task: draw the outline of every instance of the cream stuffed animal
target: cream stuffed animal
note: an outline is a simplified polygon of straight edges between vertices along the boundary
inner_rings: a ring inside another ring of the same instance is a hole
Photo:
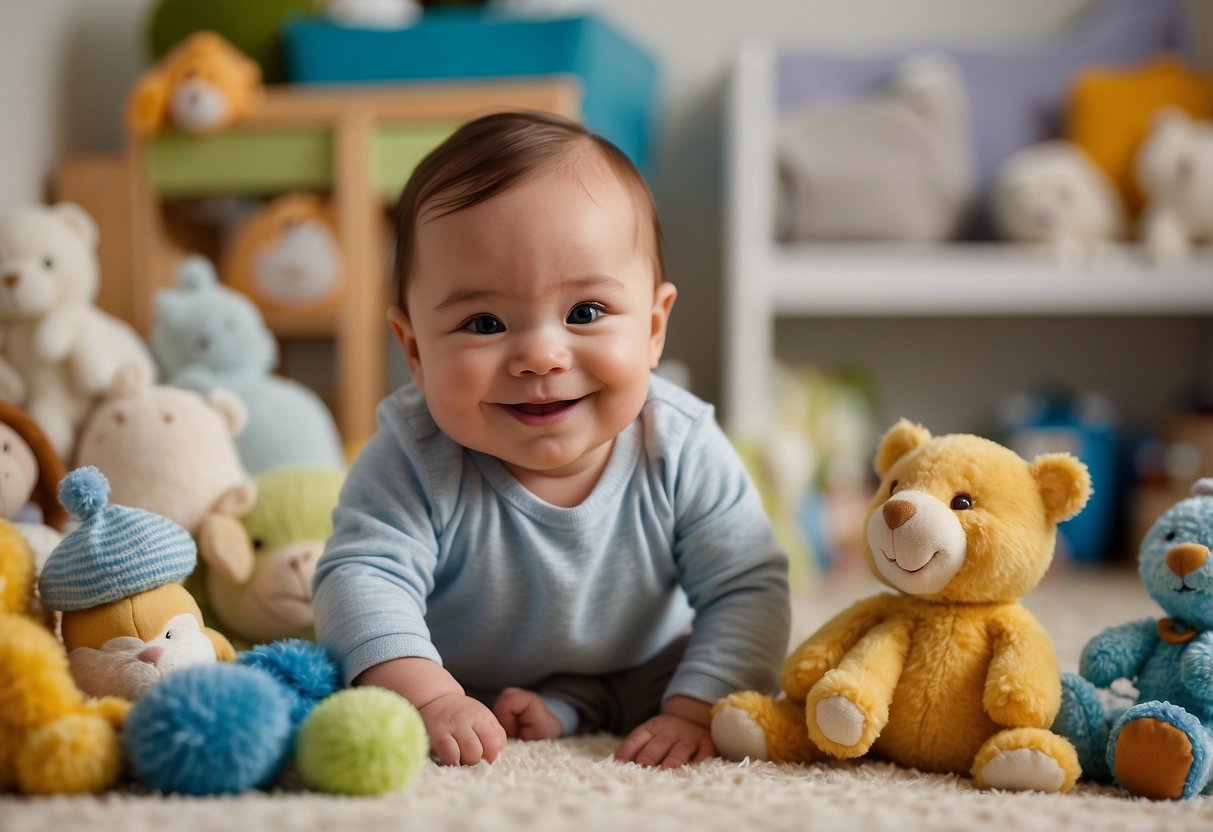
[[[1033,145],[1012,155],[1003,163],[996,180],[993,197],[994,215],[1002,236],[1008,240],[1043,243],[1052,247],[1059,261],[1067,265],[1089,262],[1106,252],[1106,242],[1123,237],[1126,230],[1125,210],[1111,181],[1080,147],[1069,142],[1057,140]]]
[[[1136,158],[1137,175],[1147,201],[1139,230],[1149,257],[1157,265],[1169,265],[1183,261],[1190,253],[1192,242],[1213,242],[1213,122],[1194,120],[1178,108],[1166,108],[1155,117],[1150,134]]]
[[[77,430],[99,396],[108,388],[119,366],[134,362],[152,372],[153,364],[146,348],[130,326],[93,306],[98,287],[97,228],[91,217],[75,203],[63,203],[50,207],[25,207],[0,216],[0,399],[22,406],[40,426],[61,458],[70,458]]]
[[[81,432],[76,464],[97,466],[107,477],[116,503],[161,514],[196,535],[207,516],[214,512],[240,517],[256,503],[256,489],[239,460],[233,438],[245,425],[246,411],[238,397],[219,388],[204,395],[187,390],[153,385],[150,374],[138,365],[122,368],[106,398],[97,407]]]

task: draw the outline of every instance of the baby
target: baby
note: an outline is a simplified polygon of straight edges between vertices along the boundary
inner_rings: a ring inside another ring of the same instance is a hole
[[[397,212],[398,304],[387,313],[414,379],[379,405],[379,428],[351,469],[315,579],[316,634],[342,663],[346,680],[396,690],[418,707],[439,763],[494,761],[509,736],[530,740],[601,731],[625,736],[616,759],[669,768],[714,755],[709,729],[711,703],[736,689],[773,689],[789,635],[787,568],[751,482],[706,404],[655,375],[677,289],[664,278],[656,207],[641,174],[617,148],[571,121],[542,114],[497,114],[467,123],[422,161],[403,190]]]

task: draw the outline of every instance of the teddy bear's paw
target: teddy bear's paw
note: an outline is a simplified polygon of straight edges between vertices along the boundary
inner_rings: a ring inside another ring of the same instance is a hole
[[[998,753],[981,769],[981,780],[986,788],[1021,791],[1032,790],[1052,793],[1060,791],[1065,779],[1065,773],[1057,761],[1042,751],[1026,748],[1019,748]]]
[[[1129,793],[1153,799],[1185,799],[1197,795],[1210,782],[1210,768],[1213,763],[1213,739],[1196,718],[1183,709],[1170,703],[1152,701],[1138,704],[1124,714],[1114,729],[1109,748],[1109,763],[1119,784]]]
[[[746,710],[730,705],[725,705],[714,713],[711,724],[711,737],[717,751],[724,758],[737,761],[747,758],[765,761],[770,760],[766,737],[763,728]]]
[[[817,725],[822,734],[832,742],[849,747],[857,745],[863,738],[866,725],[865,715],[854,703],[842,696],[830,696],[818,702],[815,711]]]

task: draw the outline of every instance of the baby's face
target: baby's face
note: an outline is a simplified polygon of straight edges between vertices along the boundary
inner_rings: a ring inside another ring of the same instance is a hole
[[[606,463],[614,437],[638,415],[647,394],[650,372],[660,357],[675,290],[670,283],[657,284],[647,219],[638,216],[638,201],[601,161],[584,157],[570,169],[539,174],[471,208],[420,223],[407,288],[407,313],[394,312],[391,320],[436,424],[460,445],[498,457],[521,480],[534,473],[549,477],[573,476]]]

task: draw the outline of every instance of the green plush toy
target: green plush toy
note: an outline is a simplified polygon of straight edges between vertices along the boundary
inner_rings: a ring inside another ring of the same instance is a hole
[[[250,642],[268,642],[288,637],[311,638],[313,619],[311,583],[319,556],[332,529],[331,516],[346,474],[333,469],[295,467],[268,471],[254,478],[258,498],[253,510],[240,519],[225,515],[209,516],[199,532],[199,551],[205,566],[205,593],[209,606],[225,633]]]

